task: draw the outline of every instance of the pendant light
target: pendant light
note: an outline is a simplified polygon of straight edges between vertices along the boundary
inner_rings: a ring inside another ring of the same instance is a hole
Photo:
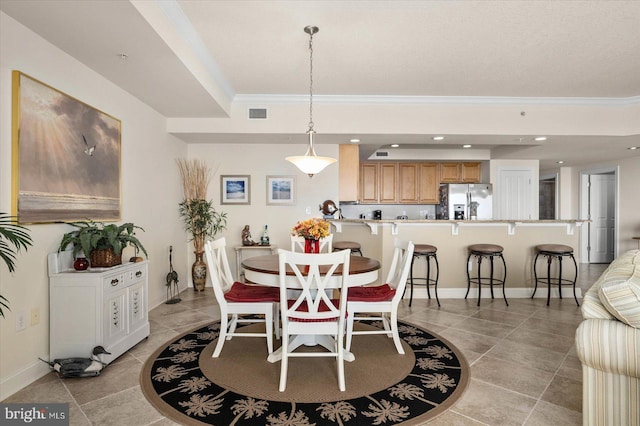
[[[310,104],[309,108],[310,118],[307,132],[309,144],[306,153],[302,156],[298,156],[286,157],[286,160],[292,163],[302,171],[311,177],[321,171],[327,166],[337,161],[336,159],[329,157],[317,156],[314,149],[313,140],[315,133],[313,119],[313,35],[319,31],[319,28],[315,26],[308,26],[304,28],[304,32],[309,34],[310,68]]]

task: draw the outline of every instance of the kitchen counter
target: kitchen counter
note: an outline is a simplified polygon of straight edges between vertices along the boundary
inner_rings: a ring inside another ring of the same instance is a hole
[[[451,227],[451,235],[458,235],[461,226],[506,226],[508,230],[508,235],[514,235],[517,227],[546,226],[565,227],[568,235],[573,235],[575,228],[580,226],[588,220],[579,219],[561,220],[500,220],[496,219],[488,220],[449,220],[427,219],[383,219],[379,220],[365,219],[328,219],[332,224],[336,228],[337,232],[341,232],[342,224],[366,224],[371,230],[372,234],[377,234],[379,226],[383,225],[391,226],[392,230],[392,235],[397,235],[399,227],[403,225],[429,225],[446,226]]]
[[[573,247],[576,259],[579,263],[579,226],[588,221],[579,219],[561,220],[466,220],[390,219],[375,220],[367,219],[329,219],[333,229],[334,241],[345,240],[356,241],[361,244],[364,256],[380,259],[382,264],[381,280],[385,277],[391,261],[393,249],[393,239],[398,238],[412,241],[417,244],[431,244],[438,248],[437,254],[440,267],[440,279],[438,287],[439,298],[463,298],[467,288],[467,247],[472,244],[484,243],[497,244],[503,247],[508,273],[506,283],[507,298],[519,298],[530,297],[533,290],[533,278],[532,263],[535,255],[534,246],[541,244],[563,244]],[[416,262],[414,276],[424,276],[425,272],[424,262]],[[414,288],[414,298],[426,297],[426,291],[423,285]],[[473,286],[468,297],[477,298],[477,286]],[[546,291],[538,291],[536,297],[546,297]],[[552,296],[557,297],[557,290],[552,290]],[[571,288],[564,288],[562,292],[570,292]],[[496,297],[501,297],[499,289]]]

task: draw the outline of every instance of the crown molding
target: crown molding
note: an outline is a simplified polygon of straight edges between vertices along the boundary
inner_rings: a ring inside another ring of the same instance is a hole
[[[480,97],[438,96],[353,96],[331,95],[313,95],[314,103],[337,104],[376,104],[441,105],[445,104],[452,105],[545,105],[549,106],[560,105],[591,106],[612,106],[617,107],[635,105],[640,105],[640,96],[622,98],[602,97]],[[259,104],[293,104],[309,102],[309,95],[237,95],[233,99],[234,103]]]

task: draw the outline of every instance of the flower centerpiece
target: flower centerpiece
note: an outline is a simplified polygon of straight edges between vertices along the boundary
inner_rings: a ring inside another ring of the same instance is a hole
[[[310,253],[319,253],[319,240],[330,235],[330,225],[328,221],[317,218],[306,219],[308,220],[299,221],[292,229],[292,234],[298,236],[305,238],[305,252]]]

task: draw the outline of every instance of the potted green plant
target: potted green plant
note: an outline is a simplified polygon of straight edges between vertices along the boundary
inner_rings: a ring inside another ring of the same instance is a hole
[[[227,228],[227,214],[223,212],[216,212],[212,201],[206,200],[207,187],[211,177],[211,170],[203,161],[178,159],[177,163],[182,182],[185,197],[179,205],[179,213],[185,228],[194,244],[194,252],[196,259],[192,267],[192,278],[194,290],[201,291],[205,289],[207,270],[206,264],[203,260],[204,244],[208,238],[214,238],[217,233]]]
[[[65,250],[68,245],[72,244],[74,257],[81,251],[90,258],[90,263],[92,267],[111,267],[122,263],[121,258],[123,249],[128,246],[132,246],[143,253],[148,256],[145,248],[135,235],[135,230],[138,229],[144,231],[144,229],[131,223],[125,223],[120,225],[112,224],[107,225],[101,222],[97,222],[90,220],[68,223],[77,229],[63,235],[60,245],[59,251]]]
[[[26,227],[17,224],[14,217],[8,215],[0,212],[0,256],[11,273],[15,271],[15,261],[16,255],[22,248],[26,251],[28,247],[32,245],[32,240]],[[0,316],[4,317],[3,307],[9,309],[8,300],[0,294]]]

